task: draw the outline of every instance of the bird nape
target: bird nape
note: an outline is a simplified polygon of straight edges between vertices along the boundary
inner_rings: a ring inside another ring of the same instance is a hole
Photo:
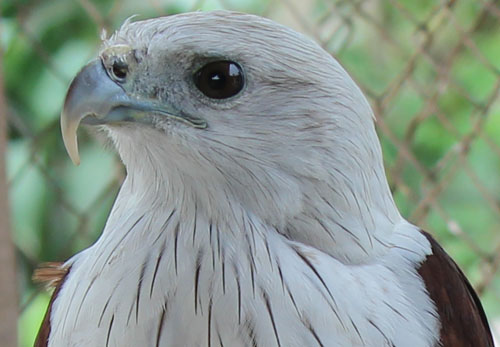
[[[379,142],[375,133],[373,112],[360,90],[336,60],[307,37],[262,17],[232,12],[190,13],[126,23],[104,43],[99,56],[80,71],[69,87],[61,118],[62,136],[72,161],[79,163],[76,133],[80,122],[97,127],[108,134],[128,172],[99,241],[65,262],[35,346],[259,346],[350,346],[429,347],[494,346],[486,318],[477,295],[461,271],[431,236],[403,219],[395,205],[386,181]]]

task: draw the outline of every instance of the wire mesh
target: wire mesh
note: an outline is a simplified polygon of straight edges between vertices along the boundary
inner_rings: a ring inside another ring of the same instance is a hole
[[[20,344],[30,346],[47,302],[47,293],[30,282],[31,272],[40,263],[46,261],[62,261],[89,245],[98,237],[124,174],[123,169],[112,151],[103,149],[101,143],[83,134],[81,168],[72,167],[61,143],[58,115],[70,78],[97,52],[101,30],[110,32],[131,14],[138,13],[143,18],[193,10],[221,8],[250,12],[269,17],[305,33],[334,55],[350,73],[368,97],[375,112],[391,188],[403,215],[416,224],[433,233],[464,270],[481,297],[494,326],[500,317],[500,99],[500,6],[498,1],[478,0],[438,1],[384,0],[337,0],[171,1],[149,0],[139,4],[134,1],[102,1],[80,0],[75,2],[59,1],[7,1],[2,4],[2,37],[9,132],[8,163],[8,180],[12,210],[13,235],[17,249],[21,281],[20,292]]]

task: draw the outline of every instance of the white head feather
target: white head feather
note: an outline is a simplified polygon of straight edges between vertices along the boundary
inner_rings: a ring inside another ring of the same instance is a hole
[[[108,127],[130,175],[136,180],[143,180],[146,188],[160,184],[169,191],[182,186],[200,203],[199,207],[214,218],[227,219],[228,207],[238,205],[290,237],[314,246],[345,261],[358,262],[384,252],[394,225],[401,220],[390,193],[383,168],[381,150],[374,127],[373,113],[363,94],[336,60],[306,37],[271,21],[253,16],[224,12],[213,12],[209,17],[203,12],[138,22],[128,22],[104,44],[107,48],[123,43],[137,50],[139,56],[147,57],[139,75],[148,79],[137,79],[132,87],[135,94],[153,96],[166,101],[191,114],[199,115],[208,121],[208,127],[205,131],[159,119],[155,127],[164,129],[163,133],[140,127]],[[211,100],[200,93],[189,79],[202,62],[219,57],[238,62],[245,71],[246,83],[243,92],[229,100]]]

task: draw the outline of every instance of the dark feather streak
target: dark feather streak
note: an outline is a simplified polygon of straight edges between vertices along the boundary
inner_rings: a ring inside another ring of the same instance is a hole
[[[224,347],[224,343],[223,342],[219,331],[217,329],[217,334],[220,347]]]
[[[278,260],[276,262],[277,264],[278,272],[282,286],[283,294],[285,291],[285,287],[283,275],[282,271],[281,266]]]
[[[178,222],[174,230],[174,266],[176,275],[178,275],[178,238],[179,236],[180,226]]]
[[[321,284],[328,294],[332,304],[335,306],[337,306],[336,302],[330,290],[326,284],[326,283],[317,270],[305,254],[304,254],[296,247],[293,248],[297,254],[312,271],[316,277],[320,280]],[[330,304],[330,300],[326,300],[326,297],[325,299],[330,306],[333,312],[336,316],[343,327],[345,331],[347,329],[346,328],[344,324],[337,311],[337,309]],[[319,292],[323,294],[323,291],[319,290]],[[312,281],[313,284],[315,284],[315,281]]]
[[[159,255],[158,255],[154,270],[150,286],[150,298],[152,297],[154,286],[158,271],[160,264],[166,248],[166,243],[164,242],[160,251]]]
[[[211,328],[212,322],[212,299],[210,299],[208,309],[208,332],[207,341],[208,347],[211,347],[211,334],[212,326]]]
[[[201,266],[201,260],[202,254],[201,250],[198,254],[196,261],[196,265],[194,283],[194,304],[195,314],[197,314],[198,302],[198,297],[199,281]]]
[[[383,337],[386,340],[387,344],[393,345],[393,343],[387,336],[372,320],[368,319],[369,324],[373,326]]]
[[[329,295],[333,303],[334,302],[335,304],[335,300],[330,290],[326,284],[326,283],[315,267],[307,257],[307,256],[302,253],[298,248],[294,248],[295,251],[299,257],[312,271],[315,275],[320,281],[325,289]]]
[[[266,252],[268,256],[269,263],[271,267],[271,271],[273,271],[273,263],[274,263],[272,258],[270,249],[269,244],[267,238],[265,240],[265,244]]]
[[[119,280],[115,285],[104,306],[99,319],[98,326],[99,327],[100,327],[104,316],[106,311],[113,296],[116,290],[120,284],[121,282],[121,280]]]
[[[273,329],[274,333],[277,343],[278,346],[281,347],[281,345],[279,337],[275,320],[270,301],[268,296],[266,292],[262,289],[261,290],[262,296],[265,302],[268,313],[269,314]]]
[[[193,248],[195,245],[196,234],[197,226],[197,204],[195,199],[194,206],[194,222],[192,236],[192,242]]]
[[[141,215],[136,221],[122,237],[119,241],[111,251],[103,264],[104,264],[105,267],[108,263],[110,259],[121,244],[130,233],[145,216],[146,215]]]
[[[299,310],[294,297],[287,284],[286,283],[285,287],[288,294],[295,309],[299,318],[303,317],[302,316],[301,312]]]
[[[362,344],[362,345],[366,345],[357,326],[352,319],[350,319],[351,323],[354,328],[356,332],[356,333],[360,339],[360,340]]]
[[[106,340],[106,347],[110,346],[109,345],[110,338],[111,332],[113,326],[114,320],[114,314],[113,314],[110,321],[108,328]]]
[[[324,345],[320,339],[314,328],[311,324],[307,319],[303,319],[302,322],[304,325],[310,332],[320,347],[324,347]]]
[[[142,286],[144,276],[145,272],[147,266],[149,261],[149,256],[143,264],[142,264],[138,282],[137,290],[136,295],[136,323],[138,323],[139,309],[140,301],[140,297]]]
[[[162,311],[160,317],[157,329],[156,340],[156,347],[159,347],[160,345],[161,338],[164,327],[165,318],[167,309],[166,305],[168,304],[165,301],[165,306]]]
[[[76,316],[75,322],[77,322],[80,314],[81,310],[90,290],[95,282],[97,278],[97,275],[95,275],[92,279],[89,285],[86,290],[78,308]]]
[[[251,346],[254,347],[258,347],[257,340],[256,332],[255,330],[255,326],[251,318],[249,317],[248,316],[245,320],[244,324],[243,326],[246,331],[250,341],[251,341]]]

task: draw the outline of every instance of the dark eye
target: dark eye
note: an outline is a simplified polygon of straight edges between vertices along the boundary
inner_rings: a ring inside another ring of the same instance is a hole
[[[244,79],[242,69],[237,63],[230,61],[216,61],[205,65],[194,74],[194,82],[198,89],[209,98],[218,99],[223,99],[231,97],[235,95],[241,91],[244,85]]]
[[[112,63],[111,70],[112,77],[116,80],[120,82],[124,82],[127,76],[128,70],[128,66],[124,61],[120,60],[116,60],[113,64]]]

